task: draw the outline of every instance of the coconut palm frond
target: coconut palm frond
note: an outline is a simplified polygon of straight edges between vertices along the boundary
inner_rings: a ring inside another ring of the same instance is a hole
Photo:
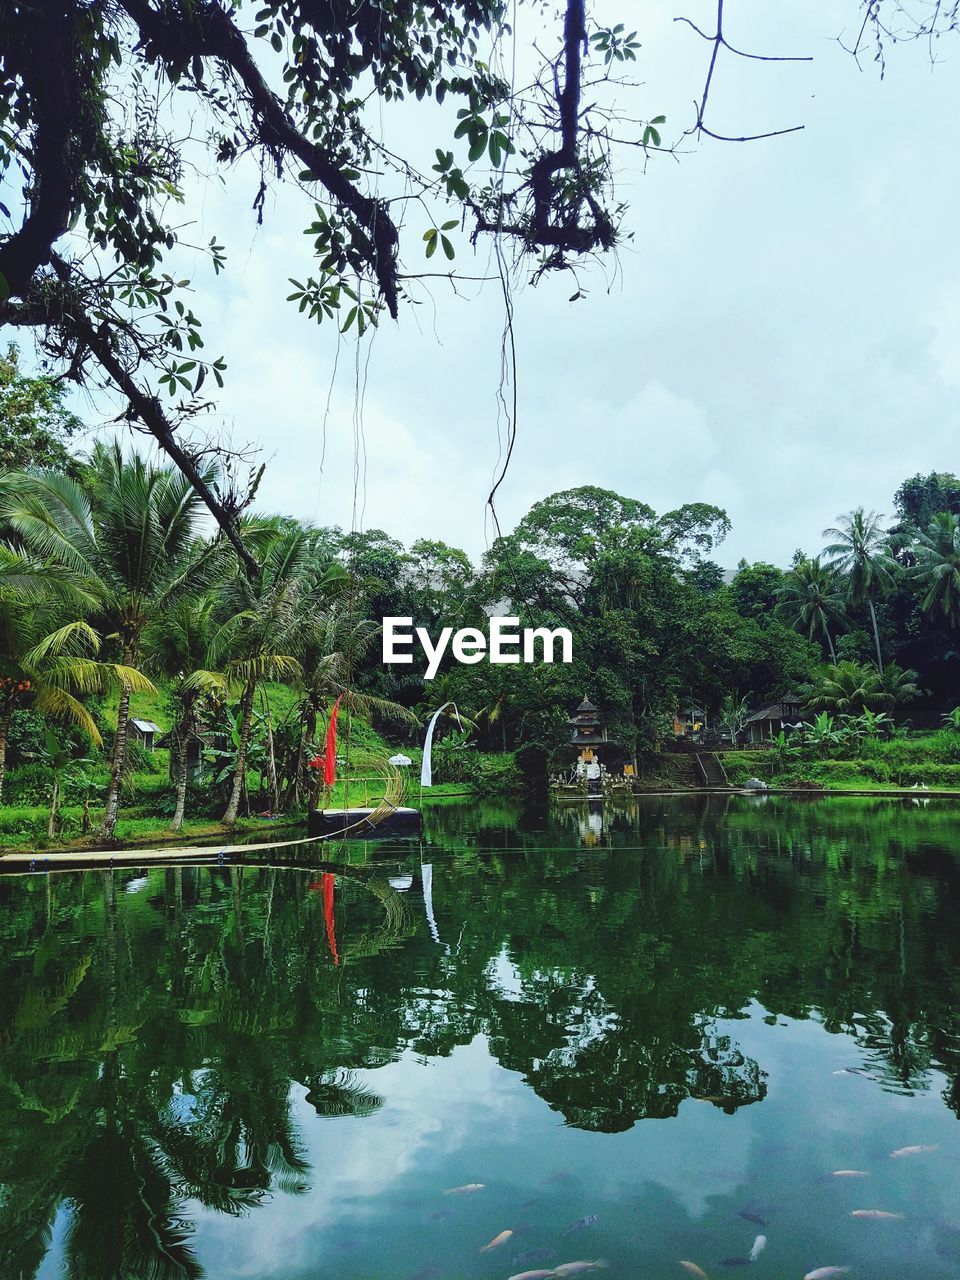
[[[301,671],[300,663],[294,658],[288,655],[266,653],[252,656],[248,658],[234,660],[225,664],[225,670],[231,678],[244,682],[275,679],[295,678]]]
[[[87,577],[96,578],[96,540],[93,532],[90,501],[79,484],[70,477],[54,472],[16,473],[7,476],[5,489],[0,494],[0,513],[33,551]]]
[[[141,671],[135,668],[121,664],[100,664],[109,669],[116,680],[127,685],[132,693],[142,693],[155,694],[159,691],[152,681]]]
[[[99,748],[103,745],[102,736],[92,716],[83,703],[65,690],[54,686],[45,684],[37,689],[34,699],[34,706],[36,710],[51,717],[74,724]]]
[[[210,643],[210,655],[213,661],[219,663],[237,641],[237,637],[241,634],[246,624],[259,624],[260,616],[256,610],[248,610],[234,612],[220,625],[211,638]]]
[[[92,694],[101,693],[113,681],[104,674],[111,668],[88,658],[72,657],[63,657],[46,662],[42,667],[26,668],[45,686],[79,694]]]
[[[345,699],[350,709],[368,717],[372,711],[381,717],[405,724],[413,728],[420,728],[420,719],[414,712],[400,704],[384,698],[352,691],[345,691]]]
[[[46,661],[67,656],[80,656],[81,651],[97,654],[100,648],[100,639],[92,627],[86,622],[79,620],[67,624],[57,629],[46,636],[23,656],[24,669],[40,669]]]
[[[200,669],[192,672],[182,680],[181,688],[185,691],[202,695],[225,696],[229,693],[236,682],[222,672]]]
[[[14,596],[28,605],[53,601],[62,606],[69,606],[80,611],[92,609],[96,603],[96,598],[70,570],[53,562],[38,560],[0,544],[0,596]]]

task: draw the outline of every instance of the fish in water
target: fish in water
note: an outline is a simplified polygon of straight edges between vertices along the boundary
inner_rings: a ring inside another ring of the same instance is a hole
[[[905,1215],[898,1212],[893,1212],[876,1209],[858,1209],[851,1212],[851,1216],[859,1218],[877,1220],[903,1220]]]
[[[426,1220],[439,1221],[448,1219],[454,1217],[454,1211],[449,1208],[438,1208],[428,1214]]]
[[[480,1249],[480,1252],[488,1252],[503,1246],[509,1240],[513,1237],[513,1233],[512,1229],[507,1229],[502,1231]]]
[[[847,1274],[850,1270],[850,1266],[826,1266],[810,1271],[805,1275],[804,1280],[835,1280],[839,1277]]]
[[[865,1171],[853,1169],[840,1169],[833,1171],[832,1176],[837,1177],[864,1177],[870,1175]]]
[[[476,1183],[472,1183],[445,1190],[444,1194],[467,1194],[481,1191],[485,1188],[485,1184]]]
[[[555,1256],[555,1251],[548,1247],[536,1247],[521,1253],[514,1257],[513,1262],[514,1265],[523,1265],[529,1263],[547,1261]]]
[[[564,1278],[607,1268],[607,1262],[601,1259],[594,1260],[582,1260],[565,1263],[553,1269],[551,1274],[555,1277]]]
[[[583,1230],[595,1224],[598,1220],[598,1215],[594,1214],[589,1214],[579,1219],[573,1224],[564,1230],[563,1235],[575,1233]]]
[[[552,1270],[536,1269],[522,1272],[510,1277],[509,1280],[545,1280],[555,1274]]]
[[[766,1246],[767,1242],[767,1237],[762,1234],[758,1234],[751,1249],[749,1257],[750,1262],[756,1262],[758,1258]]]
[[[742,1219],[755,1225],[763,1227],[768,1225],[767,1221],[761,1216],[749,1210],[740,1210],[737,1216]]]
[[[891,1158],[901,1158],[934,1151],[938,1150],[938,1143],[931,1145],[915,1145],[902,1147],[891,1152]]]
[[[697,1278],[697,1280],[708,1280],[707,1273],[697,1264],[688,1260],[679,1260],[679,1266],[683,1268],[691,1275]]]

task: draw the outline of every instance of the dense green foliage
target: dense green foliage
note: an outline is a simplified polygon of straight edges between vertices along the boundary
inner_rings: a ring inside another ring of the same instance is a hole
[[[5,355],[0,352],[0,470],[16,470],[29,466],[72,471],[76,466],[69,449],[71,439],[81,428],[80,420],[65,408],[65,384],[43,377],[29,377],[20,372],[18,348],[9,343]]]
[[[225,538],[202,532],[198,493],[174,470],[99,444],[88,460],[0,475],[0,788],[11,768],[11,800],[21,808],[36,802],[39,778],[71,834],[85,834],[95,820],[104,839],[114,835],[121,802],[148,803],[177,830],[192,813],[233,823],[242,812],[298,812],[321,799],[320,758],[330,706],[344,693],[342,730],[359,777],[382,769],[391,742],[414,748],[431,709],[451,699],[465,718],[467,736],[459,742],[445,720],[438,735],[438,781],[503,790],[569,762],[567,716],[587,690],[625,753],[656,773],[655,754],[684,710],[698,707],[709,725],[739,742],[755,705],[784,698],[800,706],[808,723],[803,740],[820,764],[832,753],[858,758],[864,740],[889,737],[905,719],[927,728],[956,712],[960,608],[960,518],[949,509],[932,514],[925,529],[910,523],[940,501],[952,503],[957,481],[944,473],[906,482],[896,497],[898,522],[887,532],[879,516],[857,508],[839,521],[822,556],[797,555],[791,568],[743,562],[727,576],[712,558],[730,527],[725,511],[698,501],[661,515],[639,500],[587,485],[544,498],[474,566],[462,550],[425,538],[406,548],[386,532],[307,527],[287,517],[245,516],[238,528],[250,569]],[[485,629],[491,613],[516,617],[520,626],[570,629],[574,661],[460,665],[448,655],[431,681],[419,647],[411,665],[383,665],[379,638],[383,616],[408,617],[435,638],[444,627]],[[139,747],[127,741],[133,706],[160,726],[170,773],[131,793]],[[54,721],[73,727],[58,770],[47,743]],[[28,396],[32,383],[16,372],[12,384]]]

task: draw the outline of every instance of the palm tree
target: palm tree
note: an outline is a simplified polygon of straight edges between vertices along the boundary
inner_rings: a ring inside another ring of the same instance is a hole
[[[136,454],[125,460],[118,442],[109,447],[97,446],[92,456],[90,489],[94,500],[70,477],[52,472],[9,474],[0,479],[0,515],[30,551],[79,577],[96,602],[93,615],[102,633],[118,642],[123,670],[140,669],[144,631],[185,587],[198,563],[213,556],[216,543],[197,551],[195,537],[202,504],[193,488],[178,470],[152,465]],[[124,675],[121,686],[101,837],[112,838],[116,823],[125,757],[132,681]]]
[[[778,611],[796,628],[804,632],[811,641],[821,637],[825,639],[831,659],[835,664],[837,659],[831,631],[839,625],[845,610],[844,601],[839,591],[835,571],[822,564],[819,557],[800,559],[786,577],[779,591]]]
[[[829,566],[843,573],[847,579],[847,596],[855,604],[867,603],[870,613],[875,644],[878,671],[882,673],[883,665],[874,599],[874,595],[886,593],[893,585],[898,566],[888,550],[888,535],[881,525],[881,516],[874,512],[866,513],[862,506],[847,515],[839,517],[839,525],[824,530],[824,536],[835,539],[825,549]]]
[[[960,517],[950,512],[941,512],[933,517],[926,532],[917,534],[915,545],[916,563],[912,571],[926,589],[921,605],[927,615],[941,614],[952,628],[960,625]]]
[[[834,713],[855,716],[862,714],[866,709],[884,705],[885,697],[881,676],[872,664],[860,664],[850,661],[843,661],[826,668],[817,684],[806,690],[810,705],[826,709]]]
[[[0,792],[2,796],[8,737],[13,711],[29,704],[37,711],[78,727],[97,747],[103,740],[92,715],[77,695],[99,693],[126,680],[139,689],[152,689],[152,684],[139,674],[118,664],[98,662],[100,639],[91,626],[82,620],[64,621],[73,611],[90,607],[92,601],[72,579],[0,546]]]
[[[879,677],[880,700],[883,706],[892,709],[906,702],[910,702],[923,696],[923,692],[916,683],[918,672],[912,669],[903,669],[896,663],[890,662]]]
[[[316,576],[314,591],[305,595],[301,603],[301,618],[297,627],[300,670],[293,683],[301,694],[298,710],[298,728],[296,738],[296,757],[287,767],[289,793],[296,798],[306,770],[307,751],[316,740],[318,726],[327,707],[341,694],[347,709],[370,718],[373,714],[419,730],[420,721],[416,714],[394,701],[359,691],[354,687],[351,677],[364,655],[380,638],[382,627],[380,623],[354,615],[345,596],[344,585],[337,576],[325,572]]]
[[[303,597],[312,585],[309,572],[315,538],[312,531],[285,521],[247,521],[243,533],[248,544],[256,545],[261,557],[261,572],[255,580],[239,573],[227,580],[219,593],[219,611],[223,621],[211,641],[210,653],[212,660],[241,691],[239,735],[230,795],[222,820],[229,825],[236,821],[245,778],[246,764],[257,687],[265,680],[293,678],[302,670],[293,653],[299,648],[303,621]]]
[[[174,710],[174,721],[171,732],[171,768],[176,794],[176,806],[170,825],[171,830],[180,830],[185,814],[187,782],[187,751],[189,742],[199,737],[208,713],[224,701],[230,689],[230,682],[225,673],[215,670],[210,655],[210,647],[216,628],[214,615],[217,601],[214,593],[199,596],[187,596],[177,600],[146,633],[145,642],[150,667],[168,678]]]

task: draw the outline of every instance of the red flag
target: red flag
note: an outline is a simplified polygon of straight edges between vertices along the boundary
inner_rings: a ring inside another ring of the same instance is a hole
[[[324,781],[327,786],[332,786],[335,780],[336,758],[336,736],[338,711],[343,694],[336,699],[331,712],[327,732],[324,760]]]

